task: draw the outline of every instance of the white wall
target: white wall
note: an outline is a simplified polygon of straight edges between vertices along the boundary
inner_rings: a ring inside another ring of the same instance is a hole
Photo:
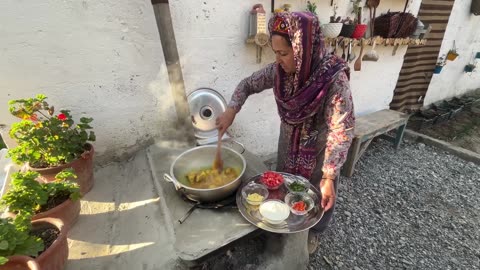
[[[9,124],[17,120],[9,115],[6,104],[10,99],[28,97],[41,92],[49,96],[49,101],[58,108],[70,108],[77,117],[85,115],[93,117],[98,140],[95,145],[99,155],[107,158],[120,155],[129,150],[133,150],[152,137],[164,137],[170,133],[175,115],[153,10],[149,0],[20,1],[16,0],[2,0],[0,4],[0,33],[2,40],[0,48],[0,123]],[[214,0],[190,1],[170,0],[171,8],[187,93],[205,85],[219,90],[228,100],[240,80],[274,60],[272,52],[268,48],[264,50],[261,64],[255,63],[255,46],[245,43],[248,24],[248,13],[254,3],[262,3],[270,15],[270,0],[236,1]],[[352,72],[351,83],[357,115],[389,107],[406,49],[405,45],[398,49],[396,57],[391,55],[392,47],[384,48],[376,47],[381,59],[377,62],[364,62],[361,72]],[[276,151],[279,121],[272,92],[268,91],[251,98],[238,116],[231,130],[233,135],[255,153],[265,155]],[[473,74],[471,78],[461,72],[468,56],[463,54],[455,63],[449,63],[441,75],[435,77],[427,97],[427,101],[456,88],[465,89],[478,85],[478,74]],[[454,7],[458,22],[454,28],[448,27],[447,38],[455,33],[459,49],[471,53],[479,37],[472,29],[479,19],[468,17],[469,1],[458,0]],[[377,15],[389,9],[393,11],[403,10],[404,1],[394,0],[382,0]],[[326,23],[332,11],[328,1],[315,0],[321,22]],[[306,0],[277,1],[276,4],[292,3],[292,10],[305,10]],[[336,0],[340,4],[338,15],[350,15],[350,1]],[[421,0],[412,0],[409,6],[412,13],[417,14]],[[436,82],[451,72],[458,75],[453,79]],[[456,85],[446,87],[445,81],[450,81]],[[364,9],[364,18],[368,18],[368,9]]]
[[[453,6],[449,21],[442,44],[440,55],[446,54],[453,45],[454,39],[459,55],[455,61],[448,61],[440,74],[435,74],[432,79],[423,105],[428,105],[434,102],[463,94],[469,91],[480,88],[480,65],[478,60],[473,60],[475,52],[480,52],[480,32],[478,29],[480,26],[480,16],[475,16],[470,13],[470,8],[471,0],[457,0]],[[478,68],[472,73],[464,73],[464,66],[471,62],[475,63]]]
[[[270,48],[263,49],[262,64],[256,64],[256,51],[253,45],[244,43],[248,32],[248,21],[249,11],[254,3],[262,3],[270,18],[270,1],[264,0],[254,1],[235,1],[213,0],[192,1],[170,0],[175,31],[186,86],[188,94],[199,87],[208,86],[220,91],[228,101],[236,86],[240,80],[274,60],[273,54]],[[354,98],[356,113],[361,114],[387,108],[391,100],[407,46],[401,46],[398,50],[396,56],[391,56],[393,47],[376,47],[381,59],[377,62],[364,62],[361,72],[354,72],[352,63],[351,85]],[[263,93],[250,98],[236,119],[231,129],[232,134],[240,141],[246,144],[247,148],[261,155],[265,155],[276,151],[279,128],[279,118],[271,89]],[[377,11],[377,16],[388,10],[397,11],[403,10],[405,2],[396,0],[383,0]],[[317,4],[317,10],[321,23],[327,23],[333,10],[329,5],[330,1],[322,1],[314,0]],[[291,0],[287,1],[276,1],[277,8],[286,3],[292,4],[292,11],[306,10],[306,1]],[[350,15],[351,5],[349,1],[336,0],[339,4],[338,15]],[[418,13],[420,0],[413,0],[409,5],[409,10],[414,14]],[[368,9],[364,8],[363,18],[368,18]],[[359,47],[354,50],[359,55]]]
[[[149,0],[107,0],[101,1],[91,0],[45,1],[1,0],[0,5],[0,35],[2,39],[0,45],[0,123],[9,124],[18,120],[8,115],[7,102],[11,99],[30,97],[42,92],[48,96],[48,101],[58,109],[64,108],[71,109],[75,117],[90,116],[94,118],[93,125],[97,135],[96,149],[99,157],[106,159],[118,156],[135,149],[153,136],[164,136],[175,119],[175,112],[171,96],[159,36],[152,7]]]

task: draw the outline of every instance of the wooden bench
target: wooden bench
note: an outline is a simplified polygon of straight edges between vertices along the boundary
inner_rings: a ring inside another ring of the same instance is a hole
[[[375,137],[380,136],[390,141],[394,144],[395,150],[399,148],[402,141],[405,128],[408,121],[409,115],[407,114],[392,110],[386,109],[362,116],[356,118],[354,137],[345,163],[342,172],[343,175],[351,177],[353,174],[356,162],[358,161],[371,142]],[[396,128],[396,136],[394,137],[386,135],[386,133]]]

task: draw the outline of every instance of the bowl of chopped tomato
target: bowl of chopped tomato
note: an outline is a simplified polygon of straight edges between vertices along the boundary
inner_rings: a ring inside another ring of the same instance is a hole
[[[265,171],[260,178],[260,182],[264,185],[270,190],[275,190],[279,188],[284,182],[284,177],[279,173],[271,171]]]
[[[291,212],[296,215],[306,215],[314,206],[314,201],[311,196],[307,193],[300,192],[296,192],[294,193],[288,193],[285,197],[285,202],[289,207]]]

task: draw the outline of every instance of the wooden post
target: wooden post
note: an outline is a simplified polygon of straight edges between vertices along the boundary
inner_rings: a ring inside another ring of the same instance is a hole
[[[345,162],[343,170],[344,170],[344,175],[350,178],[353,174],[355,166],[357,160],[357,156],[360,150],[361,143],[360,138],[355,137],[353,140],[351,145],[349,151],[346,162]]]

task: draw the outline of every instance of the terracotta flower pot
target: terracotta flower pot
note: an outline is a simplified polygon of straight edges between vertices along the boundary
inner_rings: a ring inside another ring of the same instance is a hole
[[[84,153],[82,153],[81,157],[67,164],[55,167],[47,168],[36,168],[30,167],[27,163],[28,169],[40,173],[42,182],[51,182],[55,180],[55,175],[61,171],[66,168],[73,168],[77,176],[75,180],[79,185],[81,194],[84,195],[89,192],[92,188],[94,184],[93,166],[93,162],[94,150],[93,145],[87,143],[87,148]]]
[[[60,231],[57,238],[50,247],[49,247],[38,256],[35,260],[41,269],[50,270],[63,270],[67,261],[69,252],[67,240],[67,232],[66,228],[63,223],[60,219],[50,218],[37,219],[39,220],[32,221],[32,230],[37,230],[46,229],[54,227],[58,228]]]
[[[81,206],[80,204],[80,200],[73,201],[69,199],[57,206],[47,211],[36,214],[32,217],[32,220],[36,220],[44,218],[56,218],[62,220],[67,231],[75,224],[78,219],[80,211]]]
[[[23,256],[17,255],[15,256],[9,256],[8,258],[8,262],[5,264],[0,266],[0,270],[41,270],[41,269],[37,263],[33,258],[27,256]]]
[[[69,199],[57,206],[47,211],[36,214],[32,217],[32,221],[44,218],[56,218],[62,220],[67,230],[71,229],[78,219],[81,208],[80,200],[74,201]],[[16,217],[16,214],[11,212],[7,212],[3,214],[4,218],[9,217],[13,219]]]
[[[352,38],[357,39],[359,39],[363,37],[367,29],[367,25],[365,24],[357,24],[354,31],[352,35]]]

